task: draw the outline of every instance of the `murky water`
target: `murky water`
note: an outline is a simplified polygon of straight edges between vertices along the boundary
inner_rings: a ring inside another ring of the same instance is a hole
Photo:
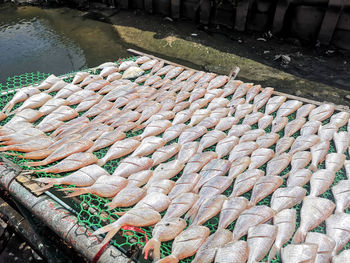
[[[8,5],[0,5],[0,83],[2,83],[10,76],[37,71],[56,74],[61,74],[82,69],[88,67],[92,67],[104,62],[118,59],[120,57],[128,56],[127,51],[117,33],[110,24],[84,18],[83,13],[68,8],[52,9],[47,10],[34,7],[16,7]]]

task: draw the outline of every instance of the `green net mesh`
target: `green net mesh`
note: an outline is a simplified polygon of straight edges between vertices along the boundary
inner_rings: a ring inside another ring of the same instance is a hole
[[[111,201],[106,198],[102,198],[92,194],[79,195],[79,201],[70,203],[77,213],[79,223],[88,226],[95,230],[105,225],[113,222],[120,217],[114,213],[126,211],[131,208],[118,208],[108,211],[106,204]],[[5,84],[0,84],[0,88],[3,93],[1,99],[0,108],[3,108],[6,104],[14,95],[15,89],[39,83],[51,74],[37,72],[35,73],[28,73],[8,78]],[[130,256],[133,252],[136,245],[141,249],[145,243],[145,238],[144,234],[129,230],[121,230],[120,235],[116,235],[112,242],[114,246],[120,248]],[[108,162],[102,167],[112,174],[121,160],[127,157],[128,156]],[[219,216],[216,216],[204,224],[210,229],[212,234],[217,230]],[[172,241],[162,243],[161,250],[162,257],[171,254]],[[23,158],[4,155],[23,168],[30,169],[25,165],[29,162]],[[336,173],[336,178],[331,186],[336,185],[339,180],[347,180],[345,170],[343,167],[341,170]],[[52,177],[65,176],[71,173],[59,174],[37,173],[37,177]],[[109,147],[93,152],[100,160],[107,152]],[[143,227],[142,229],[150,240],[152,236],[152,227]],[[271,195],[258,202],[258,205],[270,205]],[[323,223],[311,231],[325,233],[325,223]],[[330,189],[320,196],[335,201]],[[126,137],[132,137],[140,135],[143,131],[143,129],[136,132],[126,132]],[[301,204],[294,206],[297,212],[297,224],[296,229],[299,225]],[[223,194],[229,196],[233,188],[233,183]],[[119,59],[117,63],[129,60],[135,60],[135,56],[123,59]],[[332,140],[329,152],[335,152],[335,147]],[[0,125],[5,125],[12,117],[10,117],[0,122]],[[280,175],[284,175],[290,171],[290,164]],[[250,200],[251,190],[242,196]],[[85,69],[92,74],[98,74],[100,71]],[[63,81],[71,82],[74,77],[66,77]],[[295,119],[295,112],[288,117],[289,121]],[[215,151],[215,145],[204,150],[206,151]],[[235,221],[227,228],[232,231],[235,225]],[[191,262],[193,257],[179,261],[182,262]],[[304,186],[307,190],[309,195],[310,187],[309,183]],[[325,167],[324,161],[317,167],[321,169]],[[145,261],[140,253],[138,257],[139,261]],[[281,259],[278,257],[271,262],[281,262]],[[266,133],[271,131],[271,125],[265,129]],[[283,138],[284,132],[283,130],[277,133]],[[300,135],[299,132],[292,134],[295,138]],[[171,179],[176,181],[182,173]],[[341,131],[346,131],[347,127],[345,126],[340,128]],[[48,167],[54,164],[49,165],[35,168],[35,169]],[[251,129],[259,128],[256,123]],[[266,164],[258,169],[265,170]],[[286,178],[284,182],[281,187],[286,187]],[[62,186],[55,186],[54,189],[64,188]],[[176,139],[167,143],[167,145],[177,141]],[[350,243],[344,248],[346,249],[350,248]],[[350,209],[346,209],[346,213],[350,213]],[[328,119],[322,123],[325,124],[330,120]],[[269,147],[274,150],[276,145]],[[264,112],[264,107],[258,111]],[[262,260],[267,262],[267,256]],[[347,159],[349,159],[348,151],[346,154]],[[40,123],[42,118],[35,122]],[[223,158],[228,160],[228,155]],[[284,245],[285,246],[291,242],[291,240]],[[276,113],[271,114],[274,118]],[[15,108],[20,107],[19,103]],[[173,160],[173,157],[167,161]],[[231,95],[226,98],[230,99]],[[246,236],[241,239],[246,239]],[[54,93],[49,95],[56,95]]]

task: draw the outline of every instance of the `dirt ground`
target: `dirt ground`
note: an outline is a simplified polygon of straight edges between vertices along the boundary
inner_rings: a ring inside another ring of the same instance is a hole
[[[239,33],[227,28],[216,26],[206,28],[192,21],[174,21],[170,18],[159,15],[151,15],[139,10],[123,10],[107,9],[100,6],[95,6],[86,11],[84,15],[87,19],[95,19],[113,24],[117,31],[127,44],[134,47],[170,60],[178,62],[196,68],[226,74],[236,62],[241,68],[241,72],[238,76],[243,80],[275,87],[279,91],[320,101],[330,101],[338,104],[349,105],[350,93],[350,52],[332,47],[325,47],[302,43],[296,39],[281,39],[274,36],[269,32],[263,33],[248,32],[244,33]],[[205,58],[200,54],[206,54]]]

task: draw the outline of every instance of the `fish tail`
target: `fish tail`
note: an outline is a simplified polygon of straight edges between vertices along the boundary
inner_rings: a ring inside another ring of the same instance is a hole
[[[133,137],[133,139],[138,140],[142,140],[143,139],[142,135],[138,135],[138,136]]]
[[[318,171],[317,170],[317,167],[313,164],[312,163],[309,167],[309,171],[310,170],[314,172]]]
[[[249,202],[246,209],[248,209],[254,206],[256,205],[254,204],[256,203],[252,202],[252,200],[250,201]]]
[[[160,258],[160,248],[161,242],[158,240],[153,238],[147,242],[142,251],[145,255],[145,260],[146,258],[147,260],[149,251],[153,250],[153,256],[154,261],[158,261]]]
[[[52,186],[53,188],[54,183],[50,183],[38,189],[31,191],[34,192],[42,192],[47,190],[51,188]]]
[[[276,253],[278,253],[278,249],[275,244],[274,244],[271,249],[268,256],[268,263],[269,263],[276,257]]]
[[[89,193],[89,190],[86,188],[64,188],[62,189],[58,189],[58,191],[70,191],[72,190],[73,192],[68,194],[67,196],[66,194],[66,198],[77,196],[84,194]]]
[[[102,166],[100,167],[104,166],[107,161],[103,158],[101,160],[100,158],[97,162],[97,165]]]
[[[280,177],[283,179],[284,179],[288,178],[291,171],[288,172],[288,173]]]
[[[14,106],[14,103],[10,102],[9,103],[5,105],[5,106],[1,112],[5,113],[6,114],[7,114],[11,111]]]
[[[116,212],[112,214],[114,214],[120,216],[124,215],[127,211],[123,211],[121,212]]]
[[[199,203],[199,199],[186,214],[185,217],[185,219],[190,219],[190,221],[194,221],[193,220],[195,217],[198,211],[200,205]]]
[[[121,226],[122,225],[118,224],[113,223],[99,229],[92,233],[93,235],[97,235],[105,233],[108,233],[102,242],[103,245],[109,243],[109,242],[118,231],[120,230]]]
[[[175,263],[179,262],[179,258],[178,260],[175,256],[170,255],[158,261],[157,263]]]
[[[305,238],[305,235],[300,228],[301,227],[299,227],[296,232],[293,238],[293,242],[296,244],[303,243]]]

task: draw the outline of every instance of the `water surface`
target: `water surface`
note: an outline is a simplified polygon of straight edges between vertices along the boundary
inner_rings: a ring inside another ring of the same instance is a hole
[[[104,62],[119,59],[117,58],[128,56],[126,49],[114,28],[109,24],[89,19],[85,19],[82,12],[66,8],[52,9],[42,9],[35,7],[15,7],[11,5],[0,5],[0,83],[6,82],[7,77],[28,72],[34,72],[38,71],[46,73],[63,74],[68,72],[75,71],[88,67],[92,67]]]

